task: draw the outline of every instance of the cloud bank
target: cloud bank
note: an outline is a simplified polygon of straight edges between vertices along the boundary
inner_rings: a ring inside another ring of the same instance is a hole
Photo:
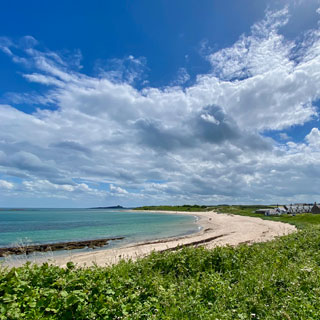
[[[145,87],[137,89],[134,81],[141,78],[146,67],[146,59],[133,57],[112,61],[119,67],[114,71],[101,68],[96,76],[89,76],[81,72],[81,55],[78,51],[71,57],[37,49],[37,41],[29,36],[18,42],[5,38],[0,38],[0,50],[27,71],[22,74],[26,81],[43,85],[47,90],[41,93],[10,94],[6,105],[0,105],[0,188],[4,203],[14,203],[18,198],[57,199],[64,199],[72,205],[121,203],[127,205],[170,203],[238,203],[312,201],[319,199],[318,179],[320,168],[320,130],[314,127],[303,141],[295,142],[285,133],[286,129],[318,119],[318,111],[315,103],[320,97],[320,46],[319,29],[308,30],[295,40],[287,40],[279,31],[288,23],[289,15],[287,8],[274,12],[267,12],[263,20],[253,25],[249,35],[243,35],[232,46],[206,55],[212,67],[210,73],[198,75],[192,85],[182,86],[191,79],[186,69],[181,69],[175,82],[164,88]],[[39,107],[34,113],[28,114],[18,110],[18,103],[30,103]],[[280,142],[268,138],[265,132],[280,132]]]

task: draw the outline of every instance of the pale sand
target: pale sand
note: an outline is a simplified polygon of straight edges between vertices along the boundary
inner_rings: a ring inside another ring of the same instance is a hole
[[[263,242],[271,240],[279,236],[286,235],[296,231],[296,228],[292,225],[279,222],[264,220],[257,218],[227,214],[219,214],[215,212],[168,212],[166,213],[184,214],[196,216],[200,219],[196,222],[203,228],[197,233],[181,237],[162,239],[156,241],[132,244],[125,247],[80,253],[71,254],[67,256],[56,257],[49,262],[64,267],[69,260],[80,266],[90,266],[94,264],[102,266],[118,263],[122,259],[130,259],[134,260],[147,255],[154,251],[160,251],[173,250],[180,246],[203,246],[210,249],[219,246],[230,245],[234,246],[243,243],[249,244],[257,242]],[[11,258],[11,263],[6,264],[12,266],[12,264],[17,265],[21,264],[18,260],[13,263]],[[40,259],[35,263],[43,263],[44,259]]]

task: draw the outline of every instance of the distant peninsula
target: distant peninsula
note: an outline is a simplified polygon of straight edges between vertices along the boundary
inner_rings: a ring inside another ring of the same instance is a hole
[[[129,209],[119,205],[116,206],[101,207],[94,207],[89,209]]]

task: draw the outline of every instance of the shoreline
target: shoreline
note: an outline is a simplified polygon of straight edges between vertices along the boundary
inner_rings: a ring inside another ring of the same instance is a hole
[[[86,248],[90,248],[94,249],[102,247],[109,244],[110,241],[119,240],[123,240],[125,237],[115,237],[111,238],[106,238],[89,240],[73,241],[60,242],[40,244],[28,245],[24,246],[8,247],[0,247],[0,258],[5,257],[12,255],[20,255],[24,254],[28,255],[32,253],[51,252],[55,251],[70,250],[81,249]]]
[[[47,262],[63,267],[70,261],[81,267],[89,267],[93,265],[103,266],[115,264],[122,260],[135,260],[147,256],[153,251],[162,252],[188,246],[203,246],[209,249],[219,246],[229,245],[234,246],[245,243],[250,244],[257,242],[265,242],[290,233],[297,231],[296,227],[292,225],[280,222],[265,220],[259,218],[218,213],[212,211],[206,212],[165,211],[146,211],[144,212],[151,212],[169,214],[176,214],[189,215],[198,218],[195,223],[201,227],[199,231],[185,236],[165,238],[160,239],[129,244],[113,249],[104,249],[96,251],[72,253],[72,249],[69,255],[35,259],[32,263],[40,264]],[[2,265],[10,267],[23,265],[26,262],[18,259],[9,259],[12,261],[5,261]]]

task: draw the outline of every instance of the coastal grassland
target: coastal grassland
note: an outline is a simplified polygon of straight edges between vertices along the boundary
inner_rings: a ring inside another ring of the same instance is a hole
[[[217,212],[223,213],[227,213],[246,216],[262,218],[262,219],[269,220],[278,221],[288,223],[295,225],[299,229],[305,228],[314,225],[320,225],[320,214],[305,213],[303,214],[297,214],[293,216],[289,214],[285,214],[280,216],[264,216],[263,214],[255,213],[255,210],[262,208],[272,208],[269,206],[256,206],[246,205],[248,206],[242,205],[234,205],[232,206],[220,206],[210,207],[210,210],[213,210]]]
[[[274,206],[254,205],[233,205],[231,206],[225,205],[214,206],[196,205],[168,206],[162,205],[164,206],[147,206],[135,208],[134,210],[143,210],[166,211],[188,211],[192,212],[207,211],[215,211],[221,213],[226,213],[254,217],[261,218],[265,220],[270,220],[283,222],[288,223],[295,225],[299,229],[308,227],[308,226],[320,224],[320,214],[312,214],[310,213],[298,214],[294,216],[285,214],[281,216],[265,216],[259,213],[255,213],[256,209],[267,208],[274,208]]]
[[[254,244],[250,246],[224,247],[208,250],[201,248],[187,248],[174,252],[154,253],[146,258],[133,262],[122,262],[111,267],[76,268],[71,262],[66,269],[46,264],[40,266],[28,264],[22,267],[9,269],[0,268],[0,319],[320,319],[320,225],[307,227],[296,233],[265,243]]]
[[[145,206],[134,208],[134,210],[140,210],[159,211],[189,211],[193,212],[206,211],[208,207],[203,205],[186,205],[176,206],[162,205],[160,206]]]

